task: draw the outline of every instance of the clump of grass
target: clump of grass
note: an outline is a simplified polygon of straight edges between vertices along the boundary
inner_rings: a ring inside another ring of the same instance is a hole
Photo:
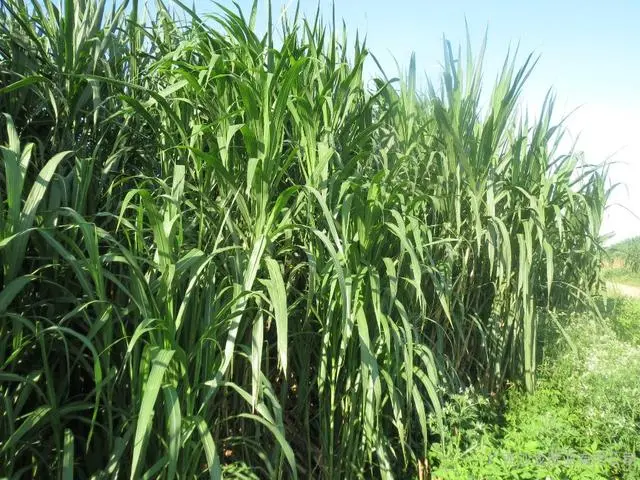
[[[598,285],[602,251],[598,234],[607,195],[603,170],[579,163],[576,152],[557,152],[561,129],[552,123],[553,98],[548,97],[537,122],[517,116],[518,98],[534,62],[507,59],[486,109],[480,109],[481,55],[456,56],[446,41],[444,75],[424,95],[417,91],[415,61],[402,81],[377,78],[374,89],[366,89],[361,74],[368,51],[357,39],[352,43],[320,19],[290,19],[258,36],[255,28],[257,3],[248,15],[221,7],[206,20],[181,4],[171,10],[159,1],[150,12],[133,2],[8,0],[0,4],[0,110],[7,119],[1,131],[0,218],[2,272],[0,298],[0,475],[9,477],[68,478],[190,478],[252,475],[262,478],[407,478],[425,463],[431,434],[427,416],[435,415],[435,430],[443,430],[442,395],[466,383],[497,392],[510,380],[534,390],[539,318],[547,309],[575,308]]]
[[[600,306],[600,310],[609,317],[615,318],[615,322],[612,323],[612,327],[618,337],[626,342],[637,345],[640,345],[640,300],[625,297],[614,297],[609,299]]]

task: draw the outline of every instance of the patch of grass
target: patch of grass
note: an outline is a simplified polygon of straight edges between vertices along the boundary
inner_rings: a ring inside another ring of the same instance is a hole
[[[629,276],[632,280],[637,282],[640,277],[640,237],[633,237],[614,244],[606,249],[607,255],[606,264],[609,268],[608,274],[616,276]]]
[[[602,300],[599,305],[599,309],[606,318],[611,319],[609,324],[618,337],[621,341],[631,343],[636,345],[640,344],[640,300],[619,296]]]
[[[488,402],[473,392],[467,392],[450,402],[447,409],[447,424],[451,427],[462,418],[467,419],[464,431],[455,436],[450,433],[443,444],[433,445],[430,459],[434,467],[434,479],[585,479],[640,478],[640,383],[640,349],[637,344],[640,337],[640,302],[621,298],[609,301],[604,307],[604,319],[584,314],[564,318],[565,331],[573,340],[571,349],[558,335],[556,344],[550,347],[541,368],[537,391],[532,396],[515,389],[506,394],[502,425],[473,423],[475,418],[492,418]]]
[[[625,267],[620,268],[606,268],[602,270],[603,279],[611,282],[618,283],[640,287],[640,272],[634,271]]]

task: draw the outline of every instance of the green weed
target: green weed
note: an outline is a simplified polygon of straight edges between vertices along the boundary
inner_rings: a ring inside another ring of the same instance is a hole
[[[556,344],[551,347],[541,369],[538,387],[534,395],[524,395],[516,389],[506,394],[503,425],[482,428],[480,434],[468,427],[470,443],[450,443],[448,448],[439,445],[432,448],[431,460],[434,465],[434,477],[446,479],[514,479],[518,478],[589,479],[636,478],[640,472],[640,408],[636,400],[640,394],[637,378],[640,373],[640,348],[629,339],[637,338],[640,328],[637,315],[634,323],[628,322],[629,314],[640,308],[640,302],[618,298],[615,307],[605,311],[604,320],[588,314],[575,315],[564,320],[565,333],[574,340],[570,349],[560,334]],[[470,419],[482,413],[483,401],[466,396],[466,402],[452,402],[446,416],[455,419],[463,415]]]

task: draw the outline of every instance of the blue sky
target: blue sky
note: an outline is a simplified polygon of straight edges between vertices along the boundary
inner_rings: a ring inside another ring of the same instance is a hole
[[[623,184],[613,193],[601,233],[614,233],[617,240],[640,234],[640,208],[640,27],[640,0],[562,0],[514,1],[500,0],[439,2],[412,0],[335,0],[336,17],[345,21],[349,35],[354,39],[356,30],[367,39],[368,48],[375,54],[388,74],[396,75],[396,60],[403,69],[407,67],[412,51],[416,54],[417,70],[435,79],[442,57],[442,34],[457,45],[465,41],[465,17],[469,25],[474,46],[478,47],[488,26],[488,44],[485,66],[485,78],[492,82],[509,47],[519,45],[521,58],[532,52],[541,57],[525,89],[524,101],[534,115],[549,87],[556,93],[556,111],[560,116],[577,109],[566,122],[572,139],[579,135],[578,148],[584,151],[587,161],[594,163],[610,159],[616,162],[610,169],[610,182]],[[292,14],[296,1],[272,0],[274,14],[279,14],[285,6]],[[302,10],[312,16],[318,2],[301,0]],[[321,12],[330,19],[332,1],[320,0]],[[197,9],[202,12],[216,10],[211,3],[196,0]],[[259,21],[264,22],[267,2],[259,2]],[[239,4],[248,15],[252,0],[239,0]],[[222,4],[232,6],[232,1],[222,0]],[[372,62],[367,68],[373,73],[375,67]]]

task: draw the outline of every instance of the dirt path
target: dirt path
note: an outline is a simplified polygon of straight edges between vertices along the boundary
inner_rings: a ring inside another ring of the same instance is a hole
[[[607,282],[606,286],[609,291],[618,293],[628,297],[635,298],[640,298],[640,287],[622,284],[622,283]]]

